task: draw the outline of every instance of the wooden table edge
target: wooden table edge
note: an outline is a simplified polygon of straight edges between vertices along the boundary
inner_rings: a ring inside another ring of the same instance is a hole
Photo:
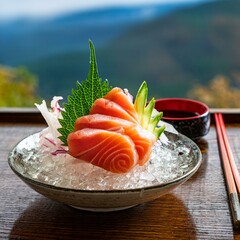
[[[41,114],[37,108],[0,108],[0,123],[45,123],[45,121]],[[231,108],[233,109],[225,108],[211,108],[210,110],[211,122],[214,123],[214,113],[219,112],[223,114],[224,115],[224,119],[226,123],[240,123],[240,108]]]

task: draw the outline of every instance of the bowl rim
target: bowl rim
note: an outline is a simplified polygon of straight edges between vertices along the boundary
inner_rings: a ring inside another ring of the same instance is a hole
[[[170,102],[187,103],[193,103],[204,108],[204,112],[195,116],[187,117],[164,117],[164,108],[163,110],[159,110],[163,112],[162,120],[174,121],[187,120],[191,120],[198,119],[204,117],[208,115],[210,111],[208,106],[204,103],[193,99],[187,98],[160,98],[155,100],[155,105],[156,107],[156,103],[161,102]],[[172,109],[165,109],[165,111],[170,110]]]
[[[12,154],[20,143],[30,137],[36,134],[39,134],[39,131],[38,133],[32,134],[21,140],[17,143],[13,149],[9,152],[8,157],[8,163],[13,172],[22,180],[33,185],[37,185],[43,188],[52,189],[56,191],[61,191],[77,193],[86,194],[92,193],[97,194],[118,194],[131,193],[152,190],[156,189],[160,187],[166,187],[170,185],[175,184],[179,182],[183,182],[185,179],[187,180],[198,170],[201,165],[202,161],[202,155],[201,151],[196,143],[185,135],[179,133],[178,136],[188,141],[192,146],[192,148],[194,147],[197,154],[196,153],[197,160],[196,158],[196,163],[191,170],[185,173],[181,176],[173,179],[170,181],[163,183],[149,186],[143,187],[124,189],[119,189],[99,190],[95,190],[79,189],[62,187],[49,184],[44,182],[38,181],[26,176],[19,172],[14,167],[12,163]]]

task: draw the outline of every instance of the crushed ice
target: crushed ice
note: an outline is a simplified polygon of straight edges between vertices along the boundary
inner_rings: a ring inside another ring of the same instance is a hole
[[[141,188],[168,182],[180,177],[187,172],[192,169],[193,162],[192,164],[193,155],[191,147],[182,142],[180,138],[177,138],[177,141],[170,141],[162,143],[161,140],[155,143],[151,157],[148,163],[143,166],[137,166],[130,172],[123,174],[118,174],[112,173],[93,165],[74,158],[67,154],[60,154],[54,155],[48,152],[39,146],[40,138],[40,133],[31,136],[21,142],[15,150],[12,157],[15,159],[15,166],[20,173],[32,179],[48,184],[71,189],[92,190],[99,190],[128,189]]]

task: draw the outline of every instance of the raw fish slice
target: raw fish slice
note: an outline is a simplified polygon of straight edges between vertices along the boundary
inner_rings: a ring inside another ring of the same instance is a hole
[[[135,125],[137,126],[134,128],[126,128],[125,130],[125,134],[129,136],[133,141],[138,154],[139,159],[138,162],[139,165],[142,166],[149,160],[151,155],[153,146],[156,141],[155,135],[151,132],[148,131],[144,129],[139,125]]]
[[[137,120],[135,119],[122,108],[121,106],[114,102],[107,99],[101,98],[99,98],[94,102],[90,111],[90,114],[101,114],[116,117],[129,121],[136,123],[137,123]]]
[[[137,113],[134,107],[133,103],[130,99],[124,92],[121,88],[115,87],[108,93],[104,96],[104,98],[114,102],[121,106],[124,110],[128,112],[136,121],[139,121]]]
[[[139,125],[122,119],[105,115],[99,114],[95,114],[91,115],[88,115],[78,118],[75,124],[75,131],[88,128],[100,129],[117,132],[129,136],[132,140],[134,144],[137,151],[139,157],[138,164],[142,165],[149,160],[152,150],[152,148],[155,142],[155,138],[154,134],[144,129]]]
[[[135,127],[136,125],[135,123],[122,119],[119,118],[101,114],[89,114],[91,115],[86,115],[78,118],[75,123],[74,127],[74,131],[80,130],[86,128],[102,129],[110,131],[118,132],[124,134],[124,129],[128,127]]]
[[[69,134],[68,139],[69,154],[76,158],[83,160],[105,169],[105,170],[110,171],[116,173],[124,173],[129,171],[135,166],[138,161],[138,156],[134,144],[131,139],[127,136],[114,132],[103,130],[86,128]]]

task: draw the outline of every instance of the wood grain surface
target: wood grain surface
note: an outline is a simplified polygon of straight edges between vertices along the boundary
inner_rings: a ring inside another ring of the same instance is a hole
[[[9,151],[23,138],[42,129],[46,125],[17,123],[0,123],[0,239],[116,239],[139,239],[240,239],[240,231],[233,229],[224,179],[223,175],[214,125],[212,126],[210,132],[205,138],[200,140],[198,144],[203,154],[203,162],[199,170],[192,178],[172,192],[154,201],[126,210],[116,212],[100,213],[81,211],[48,199],[35,192],[22,182],[12,171],[8,165],[7,160]],[[240,125],[234,125],[232,124],[228,126],[228,131],[234,154],[239,164],[240,162]]]

